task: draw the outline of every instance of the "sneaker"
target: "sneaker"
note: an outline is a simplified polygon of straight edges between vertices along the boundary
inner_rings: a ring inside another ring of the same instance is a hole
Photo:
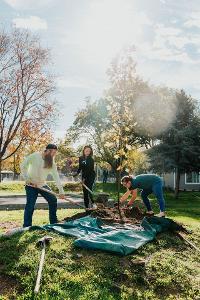
[[[165,213],[164,212],[161,212],[155,216],[159,217],[165,217]]]

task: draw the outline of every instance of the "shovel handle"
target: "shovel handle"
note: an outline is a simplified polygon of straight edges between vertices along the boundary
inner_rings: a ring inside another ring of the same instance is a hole
[[[86,186],[88,185],[86,185],[82,182],[81,182],[84,187],[93,195],[94,195],[93,191]]]
[[[46,189],[42,187],[34,187],[42,191],[47,192],[53,195],[57,198],[59,198],[59,194],[56,193],[51,190]],[[85,208],[84,206],[77,203],[65,196],[64,199],[64,200],[69,202],[80,207],[85,209]],[[33,187],[32,185],[26,184],[28,186]]]
[[[78,178],[77,179],[79,180],[77,181],[81,183],[84,188],[85,186],[85,190],[86,188],[93,196],[94,194],[94,193],[83,181]],[[73,176],[73,175],[72,174],[72,176]]]
[[[84,189],[87,189],[93,196],[94,194],[94,193],[83,181],[78,178],[78,180],[82,185],[82,186],[86,188]]]
[[[43,245],[40,261],[38,271],[36,283],[34,291],[35,295],[36,294],[39,292],[41,279],[42,275],[42,271],[44,263],[45,257],[45,242]]]

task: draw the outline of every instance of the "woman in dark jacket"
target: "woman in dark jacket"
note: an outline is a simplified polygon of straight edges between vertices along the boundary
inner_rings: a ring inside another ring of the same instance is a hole
[[[91,190],[92,190],[95,178],[94,163],[93,155],[93,151],[91,146],[85,146],[83,149],[83,154],[80,158],[79,156],[79,167],[76,174],[77,176],[81,171],[82,173],[82,180],[85,185]],[[91,199],[92,204],[94,204],[93,207],[95,206],[92,195],[83,185],[84,203],[86,208],[90,207],[89,206],[89,202]]]

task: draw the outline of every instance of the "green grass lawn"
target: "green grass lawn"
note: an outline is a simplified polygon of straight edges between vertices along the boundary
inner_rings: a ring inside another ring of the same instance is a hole
[[[161,299],[195,300],[200,299],[200,256],[198,252],[191,248],[173,234],[167,233],[160,234],[156,240],[142,247],[133,254],[123,258],[110,253],[80,249],[73,246],[73,238],[60,236],[54,233],[49,233],[53,238],[51,245],[47,251],[40,293],[38,297],[34,297],[33,292],[40,252],[35,246],[36,241],[44,235],[40,230],[16,235],[11,238],[0,238],[0,299],[42,299],[97,300],[118,300],[150,299],[154,300]],[[184,224],[187,228],[192,230],[192,234],[186,237],[200,248],[200,194],[193,192],[181,193],[179,200],[175,200],[172,194],[166,194],[167,211],[168,216]],[[5,231],[7,222],[13,222],[13,226],[21,226],[23,211],[0,211],[1,232]],[[48,211],[42,210],[37,210],[34,215],[33,224],[46,224],[48,220]],[[80,210],[62,210],[57,211],[59,219],[69,216]],[[139,258],[147,261],[146,266],[134,265],[134,260]],[[158,209],[154,199],[152,201],[157,211]],[[141,205],[139,199],[136,204]]]
[[[25,182],[23,181],[12,181],[10,182],[4,182],[0,183],[0,196],[25,195],[25,186],[24,188]],[[116,184],[112,183],[103,184],[99,182],[98,181],[95,185],[95,189],[93,190],[97,193],[102,192],[107,192],[109,193],[111,197],[116,195]],[[63,183],[63,186],[66,193],[77,193],[81,192],[82,194],[82,187],[80,183],[78,182],[66,182],[68,183]],[[58,191],[54,182],[48,182],[48,184],[53,190],[57,192]],[[122,186],[121,188],[122,192],[124,189]]]

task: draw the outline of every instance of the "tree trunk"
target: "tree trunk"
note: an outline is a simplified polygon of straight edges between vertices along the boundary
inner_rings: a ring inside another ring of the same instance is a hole
[[[120,218],[122,219],[122,216],[120,206],[120,193],[121,177],[121,172],[120,168],[118,171],[118,167],[122,166],[121,165],[121,159],[120,157],[117,161],[116,159],[116,179],[117,195],[118,205],[117,205],[119,213]]]
[[[119,204],[120,196],[120,171],[117,171],[116,174],[116,178],[117,192],[117,198]]]
[[[178,199],[179,194],[180,180],[181,173],[179,168],[176,169],[176,173],[175,188],[175,199]]]
[[[13,174],[14,172],[13,176],[13,180],[17,179],[16,178],[16,158],[14,153],[13,169]]]
[[[2,160],[0,156],[0,183],[2,180]]]
[[[116,181],[117,185],[117,193],[118,207],[119,215],[121,220],[122,220],[122,216],[120,206],[120,192],[121,178],[121,172],[119,171],[117,171],[116,175],[117,183]]]

